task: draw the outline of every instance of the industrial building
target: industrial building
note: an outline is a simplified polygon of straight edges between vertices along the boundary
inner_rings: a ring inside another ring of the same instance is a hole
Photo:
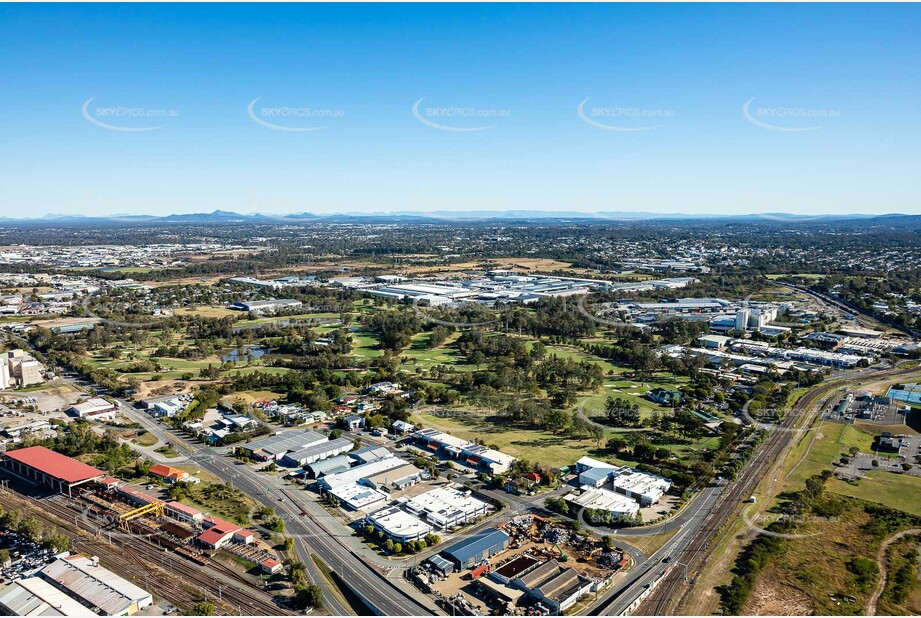
[[[0,388],[8,388],[13,385],[23,387],[43,382],[44,367],[29,353],[21,349],[13,349],[0,358]]]
[[[617,517],[635,517],[639,510],[638,502],[624,495],[602,488],[589,485],[584,485],[580,494],[570,494],[564,497],[566,501],[580,508],[606,511]]]
[[[382,491],[389,492],[393,490],[401,490],[413,485],[421,480],[421,470],[414,465],[409,463],[403,465],[366,476],[359,481],[360,484]]]
[[[428,450],[439,454],[447,458],[458,460],[478,470],[492,474],[504,474],[515,460],[515,458],[499,451],[474,443],[466,441],[433,429],[423,429],[412,434],[411,438]]]
[[[732,340],[732,338],[719,335],[706,335],[698,338],[698,344],[703,348],[721,350]]]
[[[231,308],[259,314],[274,313],[282,309],[288,309],[300,307],[303,302],[293,299],[273,299],[269,300],[239,301],[233,304]]]
[[[68,594],[41,577],[27,577],[11,581],[0,593],[0,615],[9,616],[84,616],[90,613],[89,609],[72,598]]]
[[[171,501],[166,504],[164,508],[167,515],[179,521],[195,525],[204,522],[205,514],[197,509],[183,504],[177,501]]]
[[[392,456],[392,453],[384,446],[370,446],[358,449],[349,453],[349,457],[357,464],[363,464],[382,459],[385,459]]]
[[[362,485],[355,481],[339,484],[325,491],[335,497],[341,505],[353,510],[360,511],[367,511],[389,500],[389,495],[373,488]],[[336,475],[328,475],[323,479]]]
[[[367,477],[372,477],[380,473],[400,467],[406,464],[404,460],[393,457],[376,461],[353,467],[346,471],[339,473],[326,475],[318,481],[320,488],[327,491],[334,489],[339,486],[358,482]]]
[[[253,532],[245,529],[238,525],[221,519],[209,516],[202,519],[202,526],[206,530],[196,538],[197,542],[207,547],[214,549],[218,549],[232,541],[237,543],[250,544],[256,540]]]
[[[509,535],[505,532],[494,527],[465,538],[448,547],[440,553],[454,564],[457,569],[472,568],[494,555],[503,551],[508,547]]]
[[[351,466],[351,461],[347,455],[342,454],[330,457],[307,465],[307,469],[312,477],[317,479],[329,474],[335,474],[349,470]]]
[[[613,491],[635,500],[642,506],[647,506],[657,503],[661,498],[671,487],[671,480],[644,472],[628,467],[622,467],[585,457],[577,461],[577,470],[579,474],[579,481],[583,488],[600,489],[610,483]],[[592,495],[583,498],[587,501],[594,497],[600,500],[604,500],[604,494]]]
[[[287,453],[301,450],[328,441],[327,436],[311,431],[289,431],[256,440],[245,444],[241,447],[244,453],[250,458],[261,461],[278,461]]]
[[[612,485],[614,490],[638,501],[640,505],[644,507],[656,504],[671,487],[671,481],[667,479],[631,468],[622,468],[612,476]]]
[[[285,453],[280,460],[281,465],[288,467],[300,467],[309,466],[316,463],[348,452],[353,446],[353,441],[345,438],[339,438],[332,440],[323,439],[325,440],[303,448]]]
[[[406,512],[395,506],[390,506],[366,515],[365,522],[384,533],[387,537],[396,542],[405,543],[421,539],[432,532],[432,527],[413,515]]]
[[[100,566],[97,559],[76,554],[65,558],[59,558],[40,571],[40,576],[66,594],[94,612],[106,616],[119,616],[132,615],[151,605],[153,600],[151,594],[112,572]]]
[[[3,453],[2,464],[4,470],[26,480],[41,486],[49,486],[58,492],[70,495],[74,487],[106,477],[105,472],[42,446],[33,446]]]
[[[461,490],[451,487],[440,487],[407,499],[404,504],[405,508],[412,513],[424,518],[433,525],[442,530],[449,530],[465,524],[487,514],[491,508],[487,503],[472,497],[469,490]]]
[[[513,584],[544,604],[548,605],[553,613],[558,615],[574,605],[581,597],[591,592],[593,584],[589,579],[582,576],[572,567],[566,568],[561,565],[555,560],[550,560],[538,566],[533,567],[514,580]]]
[[[67,410],[67,414],[91,420],[113,420],[117,414],[118,410],[117,405],[101,397],[94,397],[83,402],[76,404]]]

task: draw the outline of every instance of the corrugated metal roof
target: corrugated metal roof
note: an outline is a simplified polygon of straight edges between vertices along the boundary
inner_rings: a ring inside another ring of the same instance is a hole
[[[308,467],[316,478],[328,474],[335,474],[350,469],[350,458],[343,454],[312,463]]]
[[[454,544],[442,551],[443,554],[453,557],[462,564],[466,563],[469,559],[482,553],[482,552],[495,546],[508,544],[509,536],[504,531],[497,529],[490,529],[464,539]]]
[[[34,446],[6,452],[4,456],[40,471],[52,477],[70,483],[82,481],[101,476],[105,476],[105,472],[42,446]]]
[[[84,556],[75,555],[67,558],[59,558],[41,571],[42,576],[53,581],[90,605],[99,609],[109,615],[120,615],[126,612],[133,603],[147,602],[152,597],[149,593],[105,568],[93,565],[92,561]]]
[[[13,582],[0,593],[0,611],[10,611],[11,615],[26,616],[79,616],[89,614],[89,609],[68,596],[48,582],[36,577],[19,579]]]

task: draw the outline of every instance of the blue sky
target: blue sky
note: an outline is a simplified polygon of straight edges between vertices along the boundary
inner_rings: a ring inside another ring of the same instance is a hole
[[[921,7],[910,5],[418,5],[32,5],[0,4],[0,217],[39,216],[49,213],[116,214],[198,212],[216,209],[266,213],[468,210],[641,211],[731,214],[749,212],[840,213],[921,212],[919,161],[921,81]]]

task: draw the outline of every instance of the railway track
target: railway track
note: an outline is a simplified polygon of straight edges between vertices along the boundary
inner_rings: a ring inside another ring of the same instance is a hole
[[[791,442],[792,429],[805,429],[811,426],[825,398],[836,389],[858,378],[847,377],[829,381],[803,395],[790,410],[778,430],[774,429],[760,446],[757,453],[721,497],[715,508],[709,513],[701,527],[680,557],[673,558],[673,564],[686,565],[686,569],[670,568],[650,594],[635,611],[635,615],[666,615],[669,610],[680,605],[690,588],[683,588],[686,574],[695,573],[703,566],[712,542],[727,524],[737,513],[746,497],[751,495],[775,462],[779,462],[782,453]],[[893,378],[918,371],[916,367],[905,369],[891,369],[859,376],[860,380]]]
[[[29,512],[43,522],[61,530],[70,538],[72,547],[84,554],[99,556],[108,567],[140,585],[149,586],[153,582],[155,592],[176,606],[188,610],[196,603],[206,601],[213,603],[217,611],[226,615],[279,615],[292,613],[275,603],[270,595],[232,569],[213,560],[205,567],[193,563],[186,557],[154,544],[148,539],[120,534],[117,545],[106,538],[106,530],[100,527],[90,530],[85,529],[95,523],[86,519],[81,526],[80,519],[86,515],[75,502],[59,500],[55,497],[35,501],[10,489],[10,492],[0,492],[0,503],[5,507]],[[126,556],[145,570],[143,576],[126,564]],[[93,537],[102,534],[102,539]]]

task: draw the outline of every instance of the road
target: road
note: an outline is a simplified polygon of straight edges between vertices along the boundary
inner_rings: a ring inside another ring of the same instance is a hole
[[[641,562],[637,561],[628,578],[617,588],[609,591],[597,601],[590,615],[621,615],[637,603],[641,596],[647,593],[670,565],[683,568],[676,560],[687,548],[693,538],[693,535],[703,522],[726,487],[725,479],[712,484],[700,492],[697,499],[673,522],[661,525],[680,526],[680,531],[661,548],[651,556]],[[632,531],[636,537],[642,534],[642,528],[624,529],[621,533]],[[669,559],[668,564],[662,561]]]
[[[869,378],[888,379],[918,371],[914,367],[906,369],[889,368],[873,372],[855,373],[848,377],[826,381],[807,393],[796,402],[780,425],[771,432],[758,448],[756,453],[738,476],[721,495],[705,518],[689,525],[691,540],[682,550],[679,560],[673,561],[660,580],[653,578],[657,583],[637,610],[639,615],[664,615],[679,595],[686,591],[685,576],[703,565],[709,553],[709,547],[728,521],[735,517],[738,509],[747,497],[752,494],[766,474],[781,462],[788,446],[792,444],[792,438],[811,426],[831,392],[856,380]],[[614,615],[618,613],[613,605],[604,610],[605,615]],[[674,568],[676,564],[687,565],[681,569]]]
[[[362,598],[372,611],[381,615],[421,615],[437,613],[433,602],[404,582],[390,580],[373,568],[344,543],[332,529],[325,528],[310,511],[318,507],[312,500],[295,503],[292,498],[281,502],[277,498],[286,485],[275,476],[261,474],[245,465],[236,465],[234,461],[203,445],[186,441],[179,434],[120,399],[124,414],[138,423],[161,441],[172,443],[184,452],[184,457],[203,469],[228,482],[244,493],[282,514],[286,524],[286,534],[295,539],[295,549],[299,558],[305,565],[312,580],[323,588],[324,610],[341,616],[353,613],[326,584],[325,576],[318,570],[311,557],[312,552],[341,576],[358,596]],[[301,516],[301,512],[308,512],[308,516]]]

